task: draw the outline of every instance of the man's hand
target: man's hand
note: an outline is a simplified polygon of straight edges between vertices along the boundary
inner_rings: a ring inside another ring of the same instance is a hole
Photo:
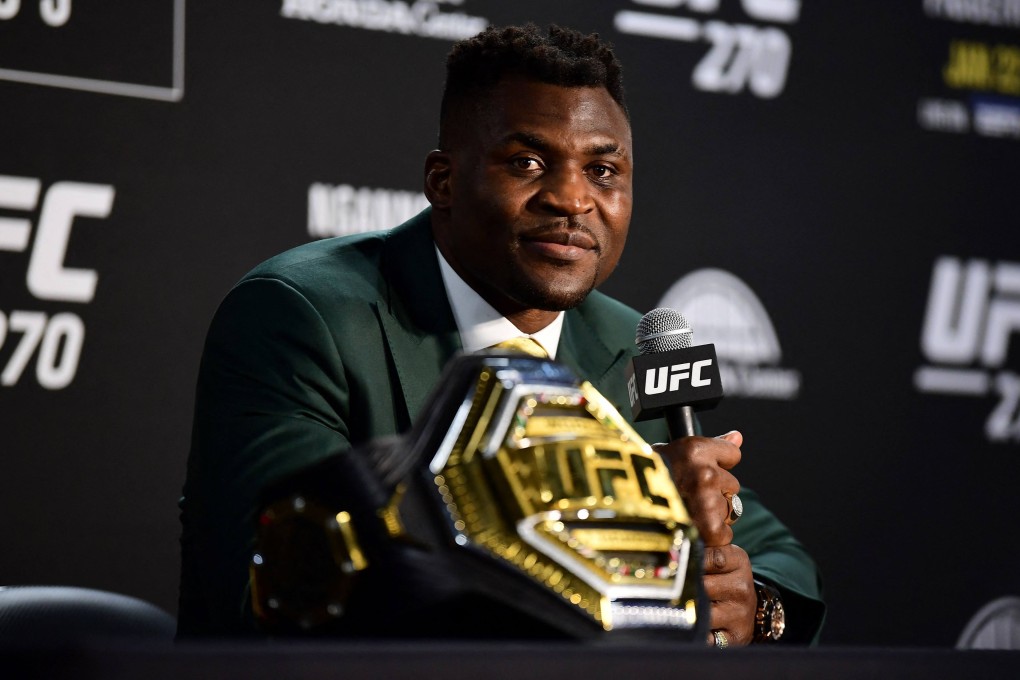
[[[717,438],[686,437],[667,444],[655,445],[656,450],[671,464],[678,489],[705,544],[704,581],[706,594],[711,603],[711,627],[713,631],[722,631],[730,644],[743,645],[752,641],[754,617],[757,604],[750,563],[747,554],[740,548],[732,544],[733,532],[727,520],[730,510],[728,497],[739,492],[739,480],[729,471],[739,463],[741,456],[740,449],[743,439],[739,432],[734,431]]]
[[[757,601],[749,558],[744,550],[736,545],[705,547],[704,574],[704,584],[706,595],[711,603],[710,629],[724,633],[730,645],[746,645],[752,641],[754,632],[754,618],[757,606]],[[710,635],[709,642],[714,644],[714,636]]]

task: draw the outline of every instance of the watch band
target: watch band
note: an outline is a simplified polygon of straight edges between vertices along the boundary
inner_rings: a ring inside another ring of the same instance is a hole
[[[753,642],[758,643],[776,642],[782,637],[786,626],[785,612],[780,595],[777,589],[756,579],[754,583],[757,599],[757,607],[755,615],[755,626]]]

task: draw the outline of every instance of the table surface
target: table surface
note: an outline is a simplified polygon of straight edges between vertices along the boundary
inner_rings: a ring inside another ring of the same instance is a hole
[[[456,680],[463,678],[540,680],[677,678],[691,674],[714,678],[760,680],[775,678],[915,678],[929,680],[933,678],[1020,678],[1020,653],[1000,651],[958,651],[949,649],[855,648],[828,647],[810,648],[755,647],[723,650],[655,645],[409,642],[301,642],[279,641],[264,643],[145,643],[108,640],[56,647],[37,640],[29,644],[0,645],[0,668],[17,668],[21,673],[4,677],[89,678],[220,678],[271,679],[310,678],[409,678],[415,680]]]

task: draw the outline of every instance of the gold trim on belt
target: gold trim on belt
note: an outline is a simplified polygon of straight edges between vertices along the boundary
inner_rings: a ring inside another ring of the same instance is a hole
[[[516,380],[514,371],[486,364],[430,465],[457,544],[483,552],[514,567],[579,610],[607,630],[627,628],[693,628],[696,622],[697,567],[690,559],[696,531],[676,489],[667,465],[589,382],[574,386],[539,384]]]

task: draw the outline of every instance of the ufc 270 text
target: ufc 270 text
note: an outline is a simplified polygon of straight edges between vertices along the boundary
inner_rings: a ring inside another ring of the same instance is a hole
[[[25,282],[28,291],[35,299],[83,304],[93,301],[98,279],[97,271],[90,269],[66,267],[64,262],[75,217],[107,218],[112,208],[116,190],[110,185],[63,182],[53,183],[44,194],[41,179],[0,175],[0,247],[0,251],[29,254]],[[0,359],[0,387],[13,387],[30,372],[41,387],[53,390],[67,388],[76,375],[85,337],[85,326],[79,315],[65,311],[49,314],[44,311],[23,310],[0,311]],[[34,230],[28,217],[7,215],[34,212],[38,206],[39,214]]]

